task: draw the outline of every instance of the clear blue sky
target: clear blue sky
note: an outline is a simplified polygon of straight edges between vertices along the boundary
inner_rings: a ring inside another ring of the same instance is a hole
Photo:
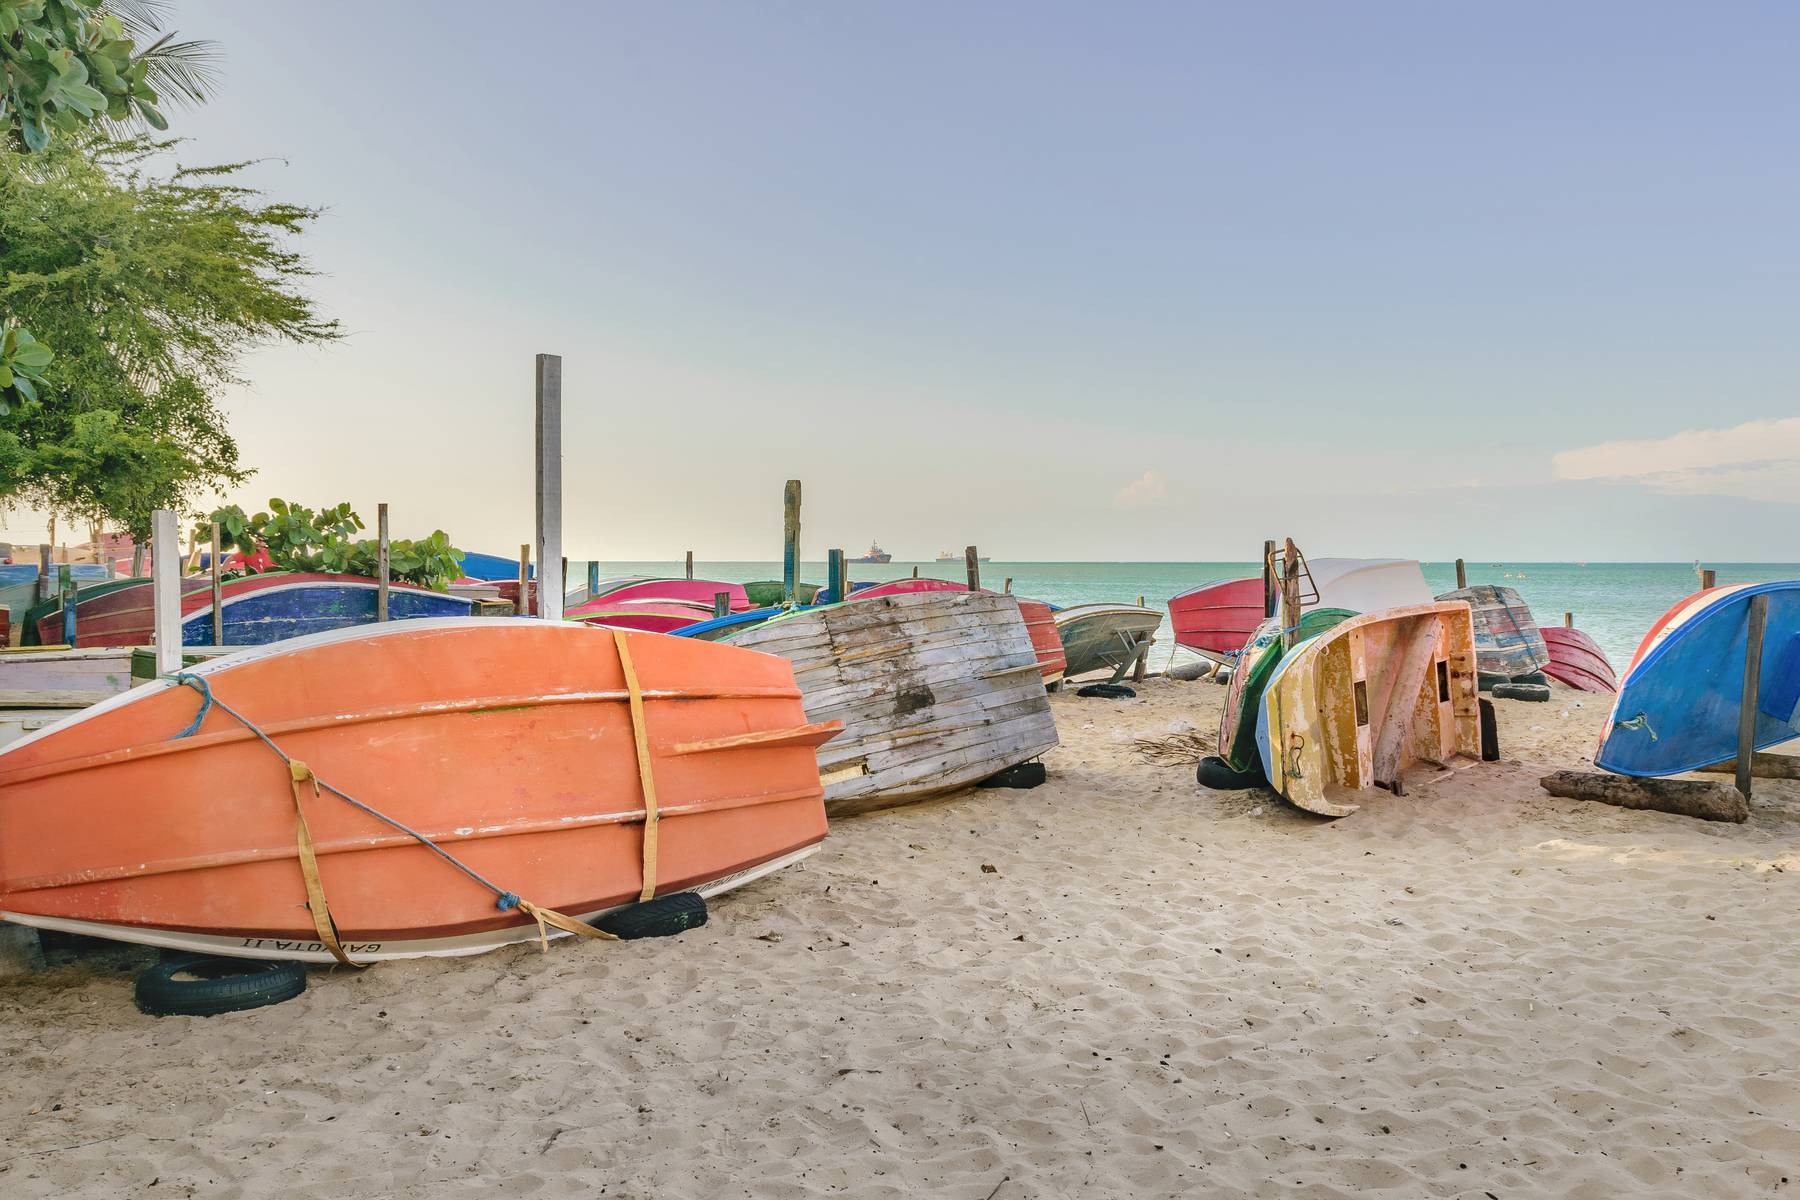
[[[274,196],[330,209],[308,241],[320,298],[352,336],[331,351],[258,351],[229,405],[256,480],[239,499],[393,501],[397,534],[444,526],[461,545],[507,553],[530,534],[532,353],[565,356],[569,550],[571,557],[775,557],[784,478],[805,480],[808,555],[878,539],[903,559],[976,542],[999,558],[1246,559],[1266,536],[1295,535],[1311,553],[1531,559],[1794,559],[1800,483],[1799,9],[1787,4],[809,4],[275,4],[180,0],[176,28],[221,43],[225,82],[211,106],[174,117],[189,162],[272,157],[253,177]]]

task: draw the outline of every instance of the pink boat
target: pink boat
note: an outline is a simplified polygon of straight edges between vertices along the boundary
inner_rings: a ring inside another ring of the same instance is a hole
[[[608,603],[611,597],[603,597],[598,601],[591,601],[569,614],[569,618],[586,624],[660,633],[668,633],[714,617],[713,606],[670,600],[643,600]]]
[[[966,583],[930,578],[906,578],[876,584],[869,587],[859,589],[852,586],[850,599],[857,600],[922,592],[957,591],[968,591]]]
[[[715,596],[721,592],[729,594],[729,612],[746,612],[754,607],[742,584],[700,579],[639,577],[603,580],[588,601],[569,610],[566,615],[580,618],[599,608],[612,609],[622,603],[641,601],[674,601],[705,606],[708,617],[712,616]]]
[[[1586,633],[1571,627],[1545,626],[1540,629],[1551,659],[1542,669],[1544,674],[1581,691],[1600,694],[1618,694],[1617,676],[1599,645]]]
[[[1194,588],[1169,600],[1168,605],[1176,643],[1215,661],[1224,662],[1241,651],[1264,618],[1264,588],[1261,578],[1251,577],[1217,582]]]

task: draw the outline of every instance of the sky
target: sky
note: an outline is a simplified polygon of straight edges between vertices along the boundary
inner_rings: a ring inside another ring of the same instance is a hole
[[[348,336],[332,348],[260,347],[224,403],[255,478],[231,500],[391,503],[396,536],[444,528],[459,546],[509,554],[532,535],[534,353],[564,356],[565,550],[574,559],[777,558],[783,481],[803,480],[806,557],[878,541],[902,560],[975,543],[998,560],[1236,560],[1256,557],[1264,537],[1294,536],[1311,554],[1514,560],[1793,560],[1800,499],[1800,156],[1795,155],[1800,10],[1786,4],[905,4],[263,3],[175,0],[173,27],[220,44],[223,80],[211,104],[172,116],[185,163],[260,159],[249,176],[272,197],[327,210],[301,245],[318,272],[312,291]]]

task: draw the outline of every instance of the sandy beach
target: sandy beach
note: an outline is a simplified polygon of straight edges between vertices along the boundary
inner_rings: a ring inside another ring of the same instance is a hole
[[[1133,740],[1215,727],[1222,688],[1153,679],[1134,702],[1054,697],[1062,743],[1037,791],[981,791],[841,822],[811,861],[715,902],[710,925],[672,940],[510,949],[480,957],[317,972],[299,1001],[209,1020],[145,1017],[132,1007],[131,975],[148,957],[132,949],[53,957],[52,970],[0,982],[1,1191],[8,1196],[947,1196],[1002,1200],[1049,1196],[1360,1195],[1488,1197],[1781,1196],[1800,1172],[1799,785],[1759,782],[1752,821],[1740,827],[1548,798],[1535,783],[1543,768],[1585,765],[1605,704],[1558,688],[1549,704],[1500,703],[1504,762],[1412,785],[1332,824],[1295,812],[1267,792],[1201,793],[1188,766],[1144,763]]]

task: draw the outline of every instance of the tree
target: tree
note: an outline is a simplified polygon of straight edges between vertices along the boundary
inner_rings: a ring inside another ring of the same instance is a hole
[[[0,147],[0,307],[56,350],[40,374],[48,397],[12,405],[0,418],[0,499],[22,501],[74,516],[107,518],[146,538],[152,509],[187,507],[196,493],[246,478],[216,402],[242,350],[269,339],[325,344],[338,338],[336,323],[323,319],[299,287],[312,272],[286,242],[318,216],[317,210],[271,201],[234,181],[245,164],[180,169],[158,176],[146,162],[177,143],[141,137],[115,141],[91,134],[56,140],[38,153]]]

